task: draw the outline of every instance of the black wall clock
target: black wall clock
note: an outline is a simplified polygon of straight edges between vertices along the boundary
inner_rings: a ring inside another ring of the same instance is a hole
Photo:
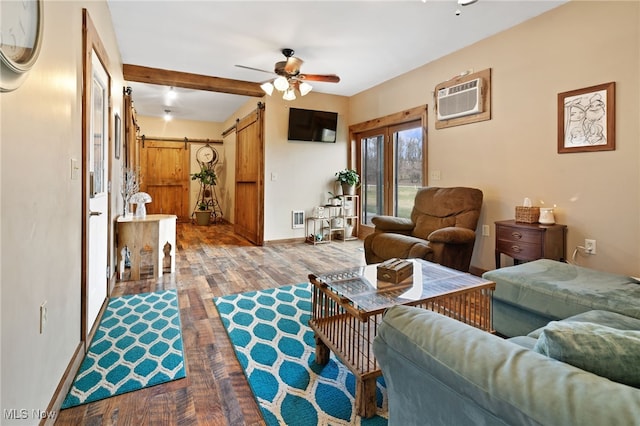
[[[0,7],[1,11],[0,26],[0,91],[5,92],[15,90],[21,85],[29,71],[36,62],[42,42],[43,30],[43,0],[23,0],[19,1],[2,1]]]

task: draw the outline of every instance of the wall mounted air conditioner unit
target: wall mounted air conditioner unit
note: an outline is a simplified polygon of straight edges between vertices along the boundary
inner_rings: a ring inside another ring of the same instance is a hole
[[[437,94],[437,114],[438,120],[445,120],[479,113],[483,112],[482,91],[482,78],[476,78],[476,79],[440,89]]]

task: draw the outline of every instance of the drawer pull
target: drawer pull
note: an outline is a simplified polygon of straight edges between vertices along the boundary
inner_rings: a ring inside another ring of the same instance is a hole
[[[511,247],[512,252],[518,253],[522,251],[520,247],[516,245],[515,245]]]
[[[517,239],[521,239],[522,238],[522,234],[518,232],[512,232],[512,234],[511,234],[513,238]]]

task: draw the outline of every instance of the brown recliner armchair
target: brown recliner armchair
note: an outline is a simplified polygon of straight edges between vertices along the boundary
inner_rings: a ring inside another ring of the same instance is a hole
[[[367,264],[378,263],[393,258],[420,258],[462,271],[467,272],[469,268],[476,235],[475,231],[482,204],[483,194],[480,189],[461,187],[444,188],[430,187],[418,189],[410,219],[387,216],[377,216],[372,219],[376,232],[367,236],[364,241],[365,257]]]

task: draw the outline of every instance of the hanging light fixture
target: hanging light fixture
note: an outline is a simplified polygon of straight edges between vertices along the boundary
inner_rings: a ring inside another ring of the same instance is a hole
[[[294,91],[293,87],[289,87],[284,93],[283,95],[283,99],[288,101],[292,101],[296,99],[295,91]]]
[[[176,99],[177,95],[177,93],[174,88],[175,87],[170,87],[169,91],[167,92],[166,96],[169,101]]]
[[[164,117],[163,117],[166,122],[167,120],[167,122],[172,120],[171,111],[167,109],[165,109],[164,112],[165,112]]]
[[[270,82],[265,82],[267,83],[264,83],[260,86],[261,88],[267,95],[271,96],[271,93],[272,95],[274,89],[274,85]]]
[[[280,91],[286,91],[289,87],[289,81],[283,76],[279,76],[274,80],[273,84],[276,89]]]
[[[300,81],[296,79],[288,79],[283,76],[279,76],[272,82],[264,82],[260,87],[267,95],[272,96],[274,89],[283,92],[283,99],[286,100],[291,101],[296,99],[296,95],[295,90],[297,89],[302,97],[310,92],[313,88],[309,83]]]
[[[307,94],[312,90],[312,86],[309,83],[303,82],[299,84],[298,88],[300,92],[301,96],[305,96]]]

